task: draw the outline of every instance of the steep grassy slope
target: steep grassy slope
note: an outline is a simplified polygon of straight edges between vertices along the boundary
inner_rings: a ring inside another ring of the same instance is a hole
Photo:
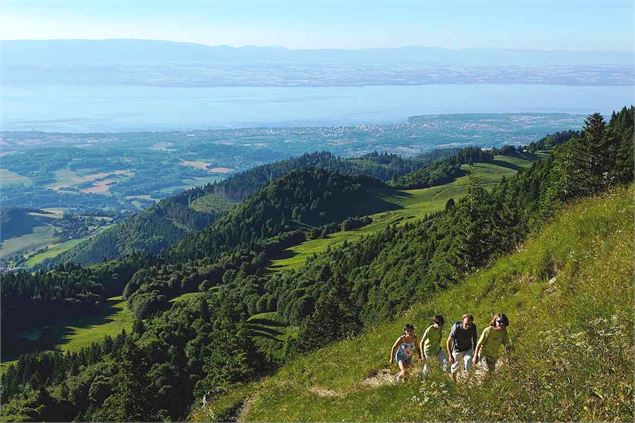
[[[197,421],[228,417],[244,401],[238,417],[245,421],[464,421],[606,420],[631,421],[633,413],[633,293],[633,191],[630,187],[568,206],[551,222],[522,245],[517,252],[496,261],[488,268],[478,272],[459,285],[439,294],[422,304],[415,304],[406,315],[394,322],[379,325],[357,338],[344,341],[295,359],[271,377],[259,383],[245,385],[218,398],[210,407],[194,410],[190,419]],[[390,347],[406,322],[414,323],[420,335],[434,313],[442,313],[450,323],[466,312],[474,313],[480,331],[495,311],[504,311],[511,319],[510,333],[514,344],[513,358],[490,379],[455,385],[441,374],[421,379],[418,371],[407,383],[395,384],[390,376],[383,376],[388,366]]]
[[[52,332],[54,339],[59,340],[55,348],[65,352],[78,352],[83,348],[90,346],[93,343],[102,340],[105,336],[115,337],[125,330],[129,332],[132,329],[133,317],[132,313],[128,310],[126,301],[120,296],[107,298],[107,306],[103,315],[99,316],[84,316],[83,318],[63,320],[55,323]]]

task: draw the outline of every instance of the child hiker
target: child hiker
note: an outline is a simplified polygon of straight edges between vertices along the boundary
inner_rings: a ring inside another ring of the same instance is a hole
[[[406,324],[404,328],[404,333],[396,341],[391,349],[390,358],[390,365],[395,361],[399,364],[400,372],[397,377],[398,379],[403,380],[406,376],[410,367],[411,367],[414,353],[417,343],[417,338],[414,332],[414,326],[410,324]]]

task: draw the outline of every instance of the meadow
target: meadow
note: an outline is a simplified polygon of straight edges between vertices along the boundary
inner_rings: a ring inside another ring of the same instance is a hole
[[[42,252],[31,255],[26,261],[25,263],[28,267],[32,267],[36,266],[41,263],[45,260],[56,256],[72,248],[77,245],[81,242],[87,238],[80,238],[78,239],[70,240],[62,243],[51,246]]]
[[[130,331],[132,327],[133,319],[132,313],[127,309],[127,302],[120,296],[108,298],[107,303],[103,314],[96,316],[85,316],[79,319],[73,319],[63,320],[55,323],[52,332],[52,337],[55,341],[56,348],[64,352],[70,351],[76,352],[107,336],[115,337],[123,330]]]
[[[127,307],[127,302],[120,296],[108,298],[102,312],[98,315],[88,315],[77,318],[60,319],[49,326],[41,328],[33,328],[24,336],[32,335],[32,340],[37,340],[37,350],[54,350],[64,352],[77,352],[95,342],[99,342],[106,336],[116,337],[122,330],[131,331],[134,317]],[[9,360],[1,364],[3,370],[18,360]],[[25,344],[24,353],[32,351],[33,343]]]

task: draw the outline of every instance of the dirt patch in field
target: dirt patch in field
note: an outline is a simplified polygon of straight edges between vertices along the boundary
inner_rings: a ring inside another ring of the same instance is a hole
[[[331,397],[329,398],[340,397],[344,395],[336,391],[329,389],[316,386],[313,386],[308,389],[309,392],[318,396],[323,397]]]
[[[382,369],[371,371],[368,375],[358,386],[358,388],[376,388],[381,386],[394,384],[397,383],[396,375],[391,373],[390,369]],[[345,396],[347,392],[350,393],[359,389],[354,389],[351,391],[344,392],[340,392],[330,389],[317,386],[313,386],[308,389],[308,391],[313,394],[321,397],[332,398],[336,398]]]
[[[207,170],[211,173],[225,174],[230,173],[234,171],[235,170],[231,168],[221,167],[214,167]]]
[[[192,161],[184,160],[182,159],[180,163],[183,166],[187,166],[203,170],[207,170],[208,163],[203,161]]]
[[[248,413],[251,406],[255,399],[256,398],[252,395],[245,400],[238,411],[236,421],[238,422],[242,422],[246,421],[246,417]]]
[[[187,166],[206,171],[209,173],[220,174],[225,174],[230,173],[234,171],[234,169],[225,167],[214,167],[210,168],[208,163],[204,161],[190,161],[182,159],[180,163],[183,166]]]
[[[391,384],[397,383],[396,375],[392,374],[389,369],[381,369],[379,370],[370,372],[366,379],[363,380],[360,385],[367,387],[376,387]]]
[[[110,179],[106,179],[94,184],[92,187],[84,189],[81,190],[81,192],[90,194],[94,193],[99,194],[107,192],[112,184],[114,184],[116,181]]]
[[[49,188],[58,191],[88,182],[93,182],[93,186],[80,191],[87,193],[102,193],[108,191],[110,185],[117,181],[113,179],[107,179],[110,177],[129,177],[134,176],[134,172],[127,170],[117,170],[110,172],[102,172],[81,176],[74,172],[68,169],[63,169],[55,172],[58,182],[48,186]]]

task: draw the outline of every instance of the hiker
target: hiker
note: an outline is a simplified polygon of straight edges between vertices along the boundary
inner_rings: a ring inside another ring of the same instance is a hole
[[[512,345],[511,344],[507,329],[509,325],[509,320],[505,314],[496,313],[490,323],[490,326],[484,329],[478,341],[474,358],[477,365],[481,366],[483,370],[489,373],[494,372],[499,352],[500,346],[505,345],[508,356]]]
[[[457,377],[457,372],[462,368],[466,373],[472,368],[474,352],[477,342],[477,331],[472,314],[463,314],[462,321],[458,321],[454,324],[448,337],[446,343],[448,354],[448,360],[451,364],[451,372],[452,378],[456,383]]]
[[[412,359],[414,351],[416,347],[417,338],[414,332],[414,326],[410,324],[406,324],[404,328],[404,334],[397,339],[391,350],[390,363],[391,365],[395,359],[400,367],[400,372],[397,377],[399,379],[405,378],[408,370],[412,364]]]
[[[444,352],[441,347],[442,332],[442,328],[444,324],[444,319],[442,315],[435,315],[430,326],[426,329],[421,339],[419,347],[421,361],[424,363],[423,372],[424,375],[428,373],[429,369],[428,363],[431,361],[437,361],[443,371],[447,371],[447,363]]]

